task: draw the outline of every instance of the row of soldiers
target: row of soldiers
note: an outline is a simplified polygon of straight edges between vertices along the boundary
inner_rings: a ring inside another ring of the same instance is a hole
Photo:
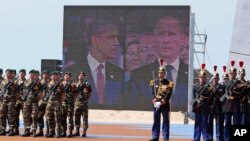
[[[194,137],[193,136],[194,141],[199,141],[202,135],[204,140],[209,141],[213,141],[213,122],[215,118],[216,132],[216,141],[230,141],[230,125],[243,125],[250,124],[250,83],[244,79],[246,73],[243,67],[244,64],[241,60],[239,63],[239,72],[234,66],[236,61],[231,61],[231,66],[229,70],[229,75],[226,71],[226,66],[223,66],[224,73],[222,82],[219,84],[219,75],[216,71],[218,66],[214,66],[214,74],[210,81],[207,84],[206,79],[205,64],[203,64],[199,77],[199,83],[194,85],[193,94],[193,100],[191,104],[193,105],[193,111],[195,114]],[[237,79],[237,73],[239,77]]]
[[[41,75],[41,79],[39,79],[39,71],[33,70],[29,70],[29,78],[25,80],[26,70],[24,69],[20,69],[18,78],[15,78],[15,71],[8,69],[5,72],[5,80],[2,76],[3,70],[0,68],[0,135],[4,135],[8,134],[10,136],[19,135],[19,119],[20,111],[22,111],[25,131],[22,136],[26,137],[31,135],[34,137],[39,136],[43,136],[44,120],[44,115],[47,127],[46,134],[47,137],[66,137],[68,128],[68,137],[76,136],[80,136],[81,116],[83,120],[83,130],[82,137],[86,137],[86,132],[88,128],[88,100],[91,95],[92,89],[88,82],[85,81],[84,76],[85,76],[84,72],[79,72],[77,81],[73,83],[73,79],[70,72],[65,72],[63,78],[60,78],[60,73],[57,71],[52,72],[51,74],[47,71],[43,71]],[[74,135],[72,132],[75,126],[76,129]],[[5,128],[9,125],[9,131]],[[67,128],[67,118],[69,123]],[[37,130],[39,126],[39,130]]]

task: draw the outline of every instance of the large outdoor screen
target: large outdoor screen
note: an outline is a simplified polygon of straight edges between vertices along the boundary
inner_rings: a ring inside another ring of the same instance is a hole
[[[64,6],[63,51],[63,72],[68,71],[75,75],[82,71],[86,74],[85,79],[92,87],[92,94],[89,100],[89,109],[111,109],[134,110],[152,110],[152,89],[149,84],[150,80],[157,78],[161,59],[165,60],[162,65],[166,71],[166,78],[175,83],[174,92],[171,98],[171,111],[187,111],[188,104],[188,74],[189,52],[189,44],[190,6]]]

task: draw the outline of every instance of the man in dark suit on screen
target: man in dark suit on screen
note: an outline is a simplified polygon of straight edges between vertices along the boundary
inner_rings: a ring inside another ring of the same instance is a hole
[[[87,33],[89,44],[89,52],[86,59],[85,58],[74,65],[64,70],[65,71],[79,72],[81,71],[85,72],[88,81],[93,87],[92,95],[90,99],[90,108],[109,108],[107,109],[119,108],[119,105],[121,105],[121,95],[123,82],[124,78],[124,74],[123,70],[119,67],[109,62],[108,61],[114,58],[116,54],[117,49],[120,45],[118,39],[118,30],[116,25],[109,20],[105,19],[99,19],[91,24]]]
[[[153,79],[153,71],[155,76],[157,76],[157,69],[160,65],[160,60],[163,59],[163,65],[166,70],[166,78],[171,81],[172,81],[176,84],[171,99],[171,110],[176,111],[187,111],[188,89],[188,65],[183,62],[183,61],[179,59],[179,55],[181,40],[181,28],[179,20],[175,17],[169,16],[165,16],[156,22],[154,29],[154,34],[158,44],[157,47],[158,58],[155,62],[142,67],[133,71],[131,77],[133,85],[133,91],[132,95],[136,95],[137,99],[135,99],[137,103],[136,105],[140,108],[144,110],[150,110],[151,105],[146,103],[152,99],[151,95],[151,91],[149,86],[149,82]]]

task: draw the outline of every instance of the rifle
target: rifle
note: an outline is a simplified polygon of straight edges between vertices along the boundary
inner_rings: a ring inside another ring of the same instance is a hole
[[[210,84],[214,77],[213,77],[208,81],[210,82],[206,83],[206,85],[200,88],[196,93],[196,98],[195,99],[191,101],[191,105],[194,106],[197,102],[199,104],[201,102],[202,98],[201,97],[204,92],[207,88],[209,85],[210,87]]]
[[[2,92],[0,93],[0,97],[1,97],[5,94],[7,90],[14,81],[15,80],[12,80],[7,83],[9,84],[6,84]]]
[[[71,84],[73,81],[76,75],[75,73],[73,76],[73,77],[69,83],[68,82],[64,89],[65,91],[66,93],[68,89],[71,85]]]
[[[36,81],[33,81],[28,90],[28,91],[21,96],[21,98],[24,102],[26,100],[28,95],[32,89],[33,89],[35,85],[38,81],[38,79],[34,80]]]
[[[212,91],[210,96],[208,100],[208,104],[211,108],[213,105],[213,103],[215,96],[221,85],[219,84],[217,84],[213,91]]]
[[[156,90],[155,78],[154,71],[152,71],[153,79],[153,83],[154,93],[155,97],[157,95]]]
[[[44,101],[48,101],[49,98],[51,94],[55,91],[56,87],[60,84],[60,80],[59,80],[52,86],[54,87],[51,87],[49,91],[48,90],[48,94],[47,92],[43,99]]]
[[[233,80],[230,85],[226,88],[226,90],[225,94],[222,95],[220,99],[220,101],[224,103],[228,98],[229,100],[229,93],[236,84],[237,80]]]

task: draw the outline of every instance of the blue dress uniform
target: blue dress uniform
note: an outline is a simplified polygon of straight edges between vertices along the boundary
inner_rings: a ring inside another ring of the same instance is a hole
[[[152,93],[154,96],[155,101],[161,103],[159,107],[155,107],[155,105],[153,109],[154,113],[154,120],[152,130],[152,139],[149,141],[159,141],[160,129],[161,113],[163,117],[162,129],[162,133],[164,141],[168,141],[169,139],[169,117],[170,105],[169,100],[172,94],[173,88],[174,83],[164,78],[161,80],[157,79],[150,82],[150,84],[152,87]],[[159,72],[162,71],[166,72],[164,71],[166,70],[162,67],[161,66]],[[165,101],[163,104],[162,101]]]
[[[213,135],[214,131],[213,130],[214,120],[215,118],[216,128],[216,140],[219,141],[223,141],[224,139],[224,125],[223,127],[224,117],[222,111],[222,103],[220,100],[221,97],[224,93],[224,89],[222,84],[220,83],[219,82],[219,74],[215,71],[217,70],[217,66],[214,66],[214,73],[213,80],[212,84],[211,84],[213,88],[208,102],[211,111],[210,111],[208,119],[208,133],[209,141],[212,141],[213,139]],[[226,67],[224,70],[225,65],[223,68],[224,72],[226,71]],[[224,74],[223,77],[225,76]]]
[[[236,68],[233,67],[235,62],[231,61],[230,76],[230,80],[225,81],[224,85],[225,91],[227,95],[226,101],[223,104],[224,122],[224,139],[225,141],[229,141],[230,133],[230,128],[232,120],[233,118],[233,125],[239,125],[240,123],[240,104],[239,95],[242,89],[242,87],[237,87],[239,86],[241,82],[240,81],[236,79],[236,75],[237,71]]]
[[[212,141],[213,139],[213,123],[215,117],[216,129],[216,140],[219,141],[223,141],[224,139],[224,128],[223,124],[224,120],[224,116],[222,112],[222,101],[221,103],[220,98],[224,92],[223,91],[223,85],[219,83],[220,84],[213,85],[214,89],[215,88],[212,99],[212,105],[209,104],[210,107],[211,105],[211,112],[209,113],[208,122],[208,131],[209,141]]]
[[[200,141],[201,135],[202,133],[203,139],[204,141],[208,141],[208,119],[209,111],[208,100],[210,96],[211,92],[211,85],[207,84],[206,85],[205,79],[206,81],[205,65],[206,64],[202,64],[202,68],[199,76],[200,78],[200,83],[195,84],[193,90],[193,95],[194,101],[192,104],[193,108],[192,110],[195,114],[195,118],[194,133],[193,140],[196,141]]]

